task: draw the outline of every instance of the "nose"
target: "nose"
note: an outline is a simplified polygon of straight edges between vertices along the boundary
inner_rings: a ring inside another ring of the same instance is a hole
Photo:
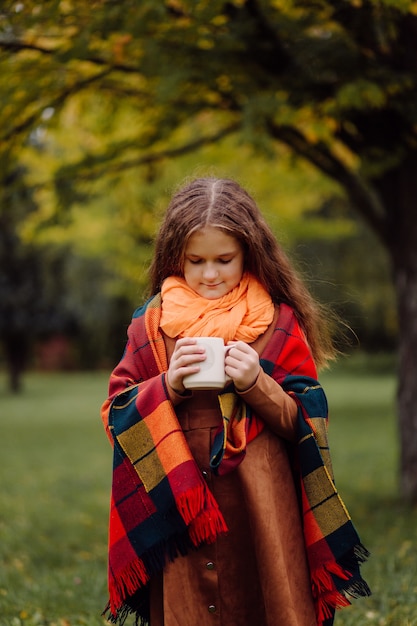
[[[215,266],[211,264],[206,264],[203,271],[203,275],[204,279],[208,281],[212,281],[216,279],[218,276],[218,272]]]

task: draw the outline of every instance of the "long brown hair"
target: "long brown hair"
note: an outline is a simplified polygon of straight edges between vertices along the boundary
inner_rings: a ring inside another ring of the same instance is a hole
[[[245,262],[245,269],[257,278],[269,293],[275,303],[285,302],[292,307],[305,333],[317,366],[322,368],[329,359],[334,358],[336,351],[332,343],[329,317],[319,303],[315,301],[274,236],[253,198],[237,183],[231,179],[208,178],[198,178],[183,187],[173,195],[156,239],[154,256],[150,269],[151,288],[153,294],[158,293],[165,278],[174,275],[183,276],[184,251],[189,237],[193,233],[209,225],[220,229],[237,239],[243,247]]]

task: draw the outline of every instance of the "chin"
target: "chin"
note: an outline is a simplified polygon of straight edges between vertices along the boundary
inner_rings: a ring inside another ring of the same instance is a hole
[[[216,292],[208,290],[201,290],[197,293],[202,297],[209,300],[214,300],[219,298],[223,296],[225,294],[222,292]]]

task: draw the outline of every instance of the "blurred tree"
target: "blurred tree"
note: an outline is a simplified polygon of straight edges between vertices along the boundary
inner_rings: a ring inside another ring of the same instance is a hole
[[[348,346],[353,350],[358,348],[382,356],[389,353],[395,355],[398,333],[394,288],[390,276],[389,260],[382,245],[375,235],[348,206],[344,198],[330,198],[313,212],[305,216],[306,228],[306,235],[297,237],[295,252],[304,275],[309,277],[310,288],[321,302],[331,303],[332,307],[347,324],[345,332],[339,339],[339,346],[342,352],[346,352]],[[342,236],[334,237],[327,232],[331,229],[335,217],[340,213],[351,216],[353,228]],[[308,230],[313,218],[323,217],[329,229],[320,232],[316,226],[316,236],[307,238]],[[372,263],[363,263],[363,257],[368,254],[372,254]]]
[[[81,126],[83,114],[95,106],[107,123],[106,134],[84,146],[84,154],[59,168],[55,176],[56,190],[63,206],[77,199],[77,180],[93,179],[127,167],[153,164],[233,134],[265,153],[275,154],[274,143],[286,144],[300,158],[307,160],[342,187],[350,201],[388,251],[397,299],[400,334],[399,349],[399,414],[402,450],[401,475],[403,494],[417,502],[417,297],[417,221],[414,217],[417,180],[417,3],[412,0],[346,0],[305,2],[301,0],[168,0],[164,2],[123,0],[117,3],[106,0],[52,0],[41,3],[24,0],[4,3],[1,10],[0,81],[3,97],[0,165],[7,171],[4,155],[45,123],[57,124],[61,113],[78,115]]]
[[[121,328],[132,309],[132,304],[115,283],[114,275],[108,267],[104,266],[102,260],[82,249],[74,250],[70,236],[55,240],[57,229],[51,229],[46,238],[38,240],[26,239],[25,226],[37,213],[39,209],[33,197],[33,190],[22,182],[23,170],[18,167],[5,181],[1,196],[0,227],[0,352],[3,356],[7,371],[9,388],[13,393],[21,390],[23,373],[42,345],[55,340],[70,339],[77,351],[68,362],[69,354],[65,354],[62,366],[80,366],[88,368],[103,364],[111,365],[105,360],[111,358],[111,364],[120,356],[123,346],[121,333],[114,332],[116,328]],[[86,229],[86,221],[79,225],[79,232]],[[113,291],[110,299],[105,285]]]
[[[74,327],[75,318],[61,298],[63,290],[63,276],[65,264],[65,250],[59,250],[27,244],[22,240],[19,230],[21,222],[37,208],[30,190],[22,182],[23,171],[17,167],[5,180],[1,196],[0,232],[0,347],[3,351],[9,377],[9,388],[16,393],[21,389],[22,374],[27,365],[34,340],[40,336],[56,332],[68,332]]]

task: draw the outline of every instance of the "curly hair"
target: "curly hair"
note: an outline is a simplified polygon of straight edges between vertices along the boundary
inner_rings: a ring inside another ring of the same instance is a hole
[[[315,361],[318,367],[323,367],[336,353],[330,330],[330,311],[326,311],[312,296],[264,219],[254,199],[234,180],[209,177],[196,179],[182,187],[173,195],[156,239],[154,256],[150,269],[151,289],[153,294],[158,293],[165,278],[172,275],[183,276],[184,252],[190,235],[208,226],[215,227],[236,238],[242,246],[244,253],[244,269],[256,277],[269,293],[275,303],[285,302],[292,307],[304,331]]]

